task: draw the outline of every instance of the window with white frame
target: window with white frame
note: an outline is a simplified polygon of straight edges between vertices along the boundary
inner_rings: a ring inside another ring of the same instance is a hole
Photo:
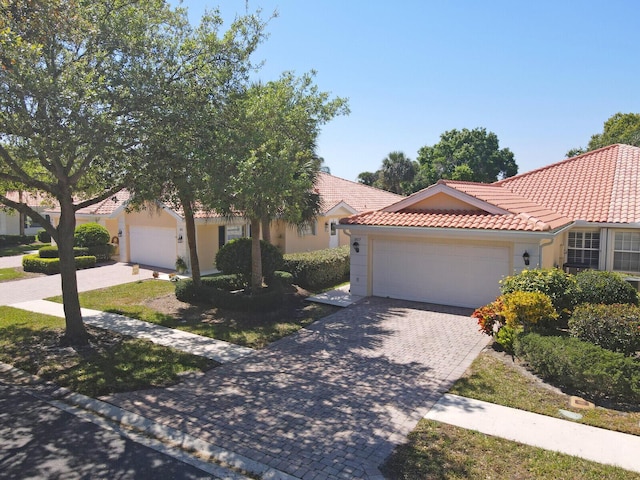
[[[640,232],[615,232],[614,251],[614,270],[628,272],[640,272]]]
[[[600,236],[600,232],[569,231],[568,237],[567,264],[584,265],[596,269],[599,267]]]

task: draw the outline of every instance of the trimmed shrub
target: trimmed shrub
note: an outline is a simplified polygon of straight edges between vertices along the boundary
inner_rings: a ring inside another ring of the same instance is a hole
[[[221,281],[210,281],[220,277],[213,277],[202,280],[206,280],[200,288],[196,288],[191,279],[184,279],[176,282],[175,292],[178,300],[189,303],[195,303],[200,302],[221,308],[239,311],[267,311],[272,310],[283,304],[283,290],[278,286],[265,289],[260,294],[254,295],[246,295],[243,290],[232,292],[226,289],[216,288],[215,284],[225,283]]]
[[[584,341],[590,342],[603,348],[630,356],[640,350],[640,308],[634,305],[623,304],[607,305],[584,304],[577,307],[569,321],[569,327],[571,335]]]
[[[638,292],[634,289],[632,285],[625,281],[623,276],[615,272],[592,270],[586,270],[576,274],[576,280],[579,290],[577,296],[577,303],[610,304],[628,304],[639,305],[639,300]]]
[[[507,277],[500,281],[501,287],[501,294],[508,294],[516,291],[531,292],[538,292],[543,293],[550,297],[552,303],[558,315],[564,318],[568,317],[573,308],[577,302],[578,287],[574,277],[557,268],[550,269],[540,269],[524,270],[518,274]]]
[[[505,325],[499,329],[495,335],[495,341],[507,354],[514,355],[514,343],[516,338],[518,334],[522,332],[522,327],[518,327],[514,328]]]
[[[347,245],[341,247],[302,253],[297,253],[284,255],[284,270],[291,273],[294,279],[294,283],[306,289],[313,290],[317,290],[336,285],[349,279],[350,265],[350,247]]]
[[[217,268],[226,274],[236,274],[241,276],[247,285],[250,283],[251,275],[251,246],[252,240],[249,238],[241,238],[230,241],[226,244],[217,252],[215,261]],[[273,277],[274,272],[282,267],[282,253],[274,246],[262,240],[260,242],[261,249],[262,269],[263,276],[268,283]]]
[[[480,331],[489,336],[494,336],[499,329],[504,325],[505,321],[502,314],[504,307],[502,299],[504,297],[499,297],[493,302],[475,310],[471,316],[477,319],[480,329]]]
[[[50,275],[60,273],[60,262],[59,258],[42,258],[37,254],[23,256],[22,263],[24,271],[29,272],[42,273]],[[92,256],[79,256],[75,258],[76,270],[90,268],[94,267],[96,263],[96,258]]]
[[[110,236],[108,230],[104,227],[96,223],[87,223],[79,225],[74,232],[75,245],[81,247],[90,247],[109,244],[110,240]]]
[[[38,255],[42,258],[59,258],[59,253],[58,246],[54,245],[55,246],[47,246],[41,247],[38,251]],[[74,247],[74,257],[87,256],[89,255],[89,249],[85,247]]]
[[[51,241],[51,235],[43,229],[38,231],[36,236],[38,241],[42,243],[50,243]]]
[[[274,279],[276,283],[284,287],[287,287],[293,284],[294,280],[293,276],[291,273],[284,271],[275,271],[274,274]]]
[[[34,243],[36,238],[34,235],[0,235],[0,247],[23,245]]]
[[[112,244],[108,244],[104,245],[97,245],[86,247],[90,256],[95,256],[98,262],[109,261],[115,252],[116,247]]]
[[[607,399],[617,402],[637,404],[640,400],[640,362],[620,353],[610,351],[579,339],[554,336],[545,336],[535,333],[518,335],[514,343],[515,354],[527,362],[534,372],[557,386],[566,388],[588,398],[600,400]]]
[[[501,313],[504,318],[506,326],[515,329],[522,326],[526,331],[537,325],[547,326],[551,321],[558,319],[558,313],[556,312],[549,296],[540,292],[515,291],[502,296],[503,309]]]

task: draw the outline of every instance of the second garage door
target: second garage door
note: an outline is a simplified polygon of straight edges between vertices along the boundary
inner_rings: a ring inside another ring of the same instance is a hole
[[[506,246],[498,246],[423,242],[377,239],[373,241],[372,295],[447,305],[475,308],[493,301],[499,294],[499,280],[509,274],[509,263],[510,249]]]
[[[150,266],[174,269],[177,255],[176,234],[175,229],[171,228],[141,227],[131,227],[130,232],[130,254],[131,262]]]

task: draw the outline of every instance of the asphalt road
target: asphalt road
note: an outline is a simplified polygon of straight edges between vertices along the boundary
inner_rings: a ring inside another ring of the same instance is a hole
[[[215,477],[211,474],[131,440],[108,428],[104,428],[53,406],[27,387],[8,385],[0,381],[0,479],[137,479],[209,479]]]

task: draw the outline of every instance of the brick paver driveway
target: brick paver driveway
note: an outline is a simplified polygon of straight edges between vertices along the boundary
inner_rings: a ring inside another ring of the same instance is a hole
[[[308,328],[244,359],[212,370],[205,375],[170,388],[118,394],[105,399],[111,403],[196,436],[218,446],[299,478],[310,479],[335,478],[381,478],[379,467],[397,444],[401,443],[432,404],[464,371],[487,342],[467,310],[383,299],[371,298],[317,322]]]

